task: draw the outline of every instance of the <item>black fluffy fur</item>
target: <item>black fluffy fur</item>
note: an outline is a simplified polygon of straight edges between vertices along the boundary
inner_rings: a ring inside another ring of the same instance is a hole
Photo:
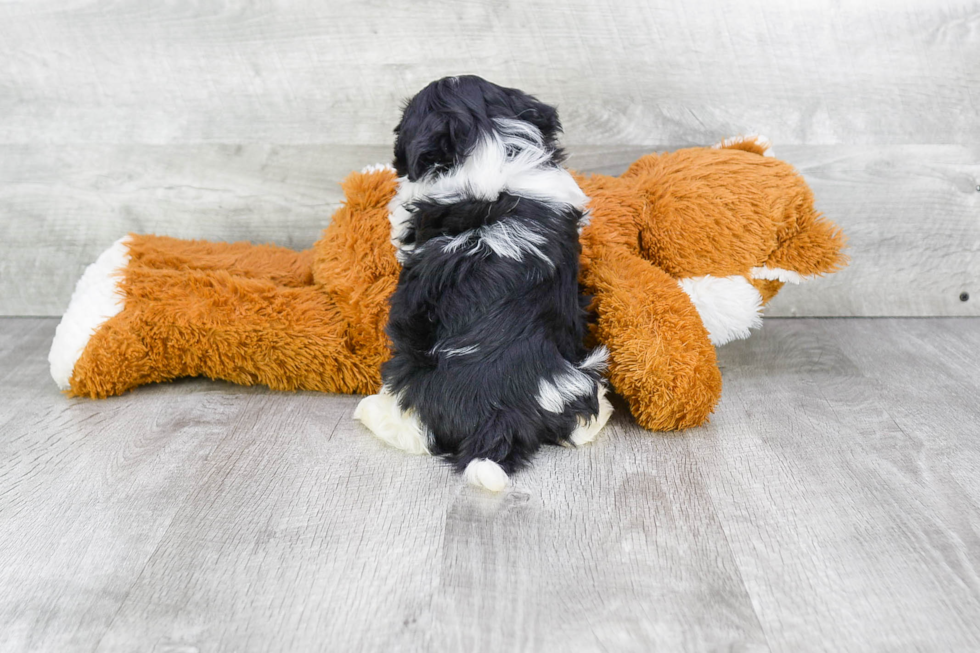
[[[516,119],[528,122],[539,129],[544,137],[546,146],[552,151],[553,162],[557,165],[564,161],[565,155],[558,143],[561,127],[556,109],[519,90],[499,86],[472,75],[445,78],[431,83],[406,103],[399,125],[395,128],[394,167],[399,177],[406,177],[411,181],[417,181],[425,175],[448,169],[461,163],[466,154],[472,151],[481,135],[494,131],[493,120],[499,118]]]
[[[585,358],[586,312],[578,281],[580,247],[577,228],[583,215],[575,208],[502,193],[493,201],[465,198],[449,204],[422,198],[411,205],[412,219],[406,240],[416,245],[405,261],[391,303],[388,331],[394,352],[382,370],[385,386],[398,395],[402,409],[414,409],[429,431],[431,452],[447,457],[460,472],[474,459],[489,458],[510,473],[525,465],[540,445],[567,442],[579,418],[596,417],[599,408],[596,391],[567,403],[562,413],[547,412],[537,402],[540,379],[551,379]],[[486,131],[494,129],[493,118],[516,118],[529,121],[540,130],[557,166],[562,155],[555,142],[561,129],[556,110],[519,91],[499,87],[475,76],[435,81],[408,103],[399,126],[394,165],[400,175],[414,181],[458,166]],[[447,252],[448,238],[503,221],[522,225],[545,237],[543,244],[535,245],[545,257],[525,252],[521,261],[495,254],[473,232],[465,245]],[[475,347],[476,353],[447,354],[445,350]],[[586,371],[596,387],[599,372]]]

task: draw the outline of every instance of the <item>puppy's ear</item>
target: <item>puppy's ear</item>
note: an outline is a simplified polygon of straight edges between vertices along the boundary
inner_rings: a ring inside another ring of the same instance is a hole
[[[540,130],[544,143],[551,151],[551,157],[554,163],[559,164],[565,161],[566,154],[559,142],[559,137],[562,132],[562,128],[556,108],[541,102],[530,96],[524,95],[525,102],[524,107],[518,110],[517,117],[532,124]]]
[[[530,102],[526,108],[520,112],[519,117],[535,125],[541,132],[546,143],[552,144],[556,141],[562,130],[557,110],[553,107],[532,98]]]
[[[429,112],[423,116],[418,126],[412,130],[402,130],[396,142],[396,162],[401,157],[406,172],[411,180],[416,180],[428,174],[447,169],[461,163],[474,144],[473,117],[464,111],[442,110]]]
[[[408,161],[405,140],[403,133],[404,115],[393,131],[395,136],[394,153],[394,157],[392,163],[398,177],[403,177],[408,175]],[[403,115],[407,105],[403,106]]]
[[[461,163],[465,156],[473,150],[480,132],[475,115],[467,110],[454,110],[447,118],[447,131],[448,137],[446,143],[447,151],[451,152],[455,163]]]
[[[557,109],[540,101],[536,98],[517,89],[506,89],[514,115],[518,119],[529,122],[539,129],[546,143],[553,145],[562,131]]]

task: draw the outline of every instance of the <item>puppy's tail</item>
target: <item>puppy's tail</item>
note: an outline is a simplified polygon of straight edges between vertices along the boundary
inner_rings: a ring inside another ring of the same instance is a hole
[[[469,484],[494,492],[504,491],[509,484],[508,474],[523,466],[537,448],[535,439],[528,431],[528,425],[520,413],[507,410],[498,410],[485,419],[474,432],[460,442],[460,446],[455,455],[451,457],[457,470],[461,471]]]
[[[505,470],[498,463],[486,458],[477,458],[470,461],[463,472],[467,482],[474,486],[483,488],[493,492],[499,492],[507,488],[509,484],[509,478]]]

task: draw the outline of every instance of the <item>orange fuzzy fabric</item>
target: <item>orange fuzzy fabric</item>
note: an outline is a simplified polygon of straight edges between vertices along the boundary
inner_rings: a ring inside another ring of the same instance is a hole
[[[380,387],[380,366],[389,354],[385,333],[389,297],[396,286],[399,268],[389,241],[388,203],[397,189],[393,171],[352,173],[344,183],[345,202],[312,250],[296,252],[278,247],[184,241],[164,237],[132,235],[128,243],[130,261],[118,280],[125,307],[96,330],[73,368],[69,394],[98,398],[118,394],[139,385],[187,376],[203,376],[245,384],[264,384],[276,389],[372,394]],[[761,156],[761,148],[749,141],[718,149],[695,148],[640,158],[620,177],[598,175],[576,178],[590,199],[591,221],[582,233],[581,283],[593,299],[596,318],[592,336],[610,349],[609,376],[613,388],[627,400],[638,423],[649,430],[673,430],[705,423],[721,395],[721,377],[707,332],[693,303],[679,286],[678,278],[743,275],[769,302],[783,283],[751,278],[751,269],[768,266],[809,276],[833,272],[844,265],[842,233],[814,210],[812,193],[802,178],[785,162]]]

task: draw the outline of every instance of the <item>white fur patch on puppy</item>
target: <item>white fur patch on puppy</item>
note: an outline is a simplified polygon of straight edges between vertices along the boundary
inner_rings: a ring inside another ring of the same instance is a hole
[[[500,492],[507,488],[509,484],[509,478],[505,471],[494,461],[487,459],[474,459],[467,466],[464,472],[464,476],[468,483],[474,486],[484,488],[492,492]]]
[[[442,355],[448,358],[459,356],[465,356],[477,353],[479,352],[479,346],[474,344],[456,348],[445,347],[438,344],[429,350],[431,355]]]
[[[503,192],[552,204],[565,204],[584,210],[589,200],[567,170],[553,164],[552,154],[544,145],[542,134],[535,126],[522,120],[506,119],[494,119],[496,131],[482,140],[462,164],[449,173],[430,181],[426,194],[436,200],[456,201],[463,197],[494,200]]]
[[[423,197],[437,202],[449,204],[468,198],[495,200],[504,192],[555,205],[567,205],[584,210],[589,200],[568,171],[552,163],[552,154],[545,146],[540,131],[529,123],[519,120],[495,119],[497,131],[483,139],[461,164],[440,175],[423,178],[413,182],[406,177],[399,178],[397,193],[388,205],[391,227],[391,242],[397,249],[396,255],[402,263],[416,246],[403,242],[413,216],[407,205]],[[506,227],[497,227],[497,231],[487,228],[483,238],[488,246],[502,245],[504,251],[511,251],[507,242],[514,235],[498,232]],[[522,244],[527,251],[534,253],[534,241]],[[455,248],[466,242],[466,238],[449,245]]]
[[[734,340],[747,338],[750,334],[750,329],[762,327],[762,298],[757,289],[742,276],[717,277],[709,276],[680,279],[678,283],[694,304],[708,333],[712,344],[718,346]]]
[[[725,139],[712,146],[713,149],[718,149],[730,147],[748,141],[754,141],[760,146],[764,148],[763,156],[768,157],[774,157],[771,140],[765,136],[756,134],[756,135],[737,136]]]
[[[547,239],[525,225],[513,220],[504,220],[475,230],[479,235],[476,249],[482,246],[486,246],[498,256],[508,258],[519,261],[523,260],[523,254],[528,253],[539,258],[552,268],[556,265],[536,246],[545,244]],[[469,253],[476,253],[475,249]],[[454,240],[460,237],[456,236]]]
[[[580,446],[592,442],[607,423],[613,412],[613,408],[606,396],[607,389],[604,383],[599,383],[597,392],[599,404],[599,410],[598,414],[595,418],[588,420],[583,420],[580,416],[578,419],[578,425],[573,431],[569,440],[576,446]]]
[[[795,271],[780,268],[760,267],[756,267],[751,269],[750,273],[753,279],[769,280],[773,280],[796,285],[810,279],[812,276],[805,276]]]
[[[601,373],[607,369],[609,352],[605,345],[600,345],[591,351],[578,365],[578,369],[591,371]]]
[[[397,397],[383,387],[378,394],[366,397],[360,401],[353,414],[354,418],[360,421],[379,439],[392,446],[412,454],[429,454],[428,430],[414,412],[405,412],[400,408]]]
[[[48,358],[52,377],[61,390],[68,389],[74,367],[94,333],[108,320],[121,312],[124,306],[124,298],[118,287],[122,272],[128,265],[130,258],[128,247],[129,236],[118,240],[100,255],[95,262],[88,266],[77,283],[68,307],[56,330]]]
[[[556,374],[551,380],[543,378],[539,380],[538,393],[536,399],[539,405],[545,410],[556,413],[560,413],[564,411],[566,404],[578,397],[586,396],[594,391],[595,381],[582,370],[598,373],[604,372],[607,366],[608,350],[605,346],[598,346],[578,365],[574,366],[565,361],[566,371]],[[604,389],[600,394],[600,401],[604,393]]]
[[[389,203],[390,241],[396,249],[396,257],[401,263],[405,263],[406,258],[415,248],[414,244],[405,243],[404,239],[410,227],[413,214],[407,206],[424,195],[422,184],[409,181],[407,177],[399,177],[396,194]]]
[[[576,398],[588,395],[594,390],[594,382],[592,378],[570,364],[566,363],[568,369],[555,375],[551,380],[542,378],[539,382],[538,393],[536,399],[539,405],[546,411],[557,413],[563,412],[567,403],[572,401]]]

